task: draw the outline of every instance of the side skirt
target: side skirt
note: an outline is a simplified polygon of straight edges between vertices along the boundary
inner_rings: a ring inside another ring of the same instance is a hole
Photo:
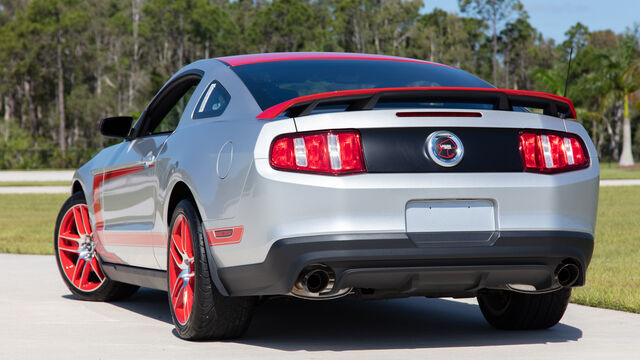
[[[167,272],[165,271],[144,268],[119,264],[109,263],[105,263],[101,263],[103,270],[108,278],[115,281],[151,288],[164,291],[167,291]]]

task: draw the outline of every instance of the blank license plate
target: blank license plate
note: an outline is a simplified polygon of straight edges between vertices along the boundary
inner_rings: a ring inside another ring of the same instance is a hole
[[[406,209],[406,220],[407,232],[440,232],[485,231],[495,231],[496,227],[495,222],[495,215],[493,202],[486,200],[457,200],[453,201],[413,201],[408,203]]]

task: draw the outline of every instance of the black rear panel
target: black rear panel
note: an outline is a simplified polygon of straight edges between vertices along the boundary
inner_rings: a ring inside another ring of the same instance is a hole
[[[402,173],[425,172],[522,172],[523,168],[519,152],[519,129],[450,127],[448,128],[394,128],[360,129],[367,171],[371,173]],[[426,140],[431,133],[441,130],[449,131],[459,137],[464,147],[464,154],[460,163],[452,167],[443,167],[432,161],[426,153]]]

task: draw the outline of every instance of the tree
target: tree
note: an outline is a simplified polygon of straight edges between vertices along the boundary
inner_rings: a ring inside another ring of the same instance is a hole
[[[632,153],[631,126],[629,107],[630,94],[640,89],[640,64],[637,33],[639,33],[637,27],[635,32],[625,34],[613,55],[609,57],[605,63],[606,79],[610,86],[610,94],[618,99],[622,98],[623,106],[622,139],[622,150],[619,162],[620,167],[626,167],[635,165]]]
[[[526,15],[511,23],[507,23],[504,29],[500,32],[501,48],[503,54],[505,79],[505,87],[510,88],[526,87],[526,75],[527,63],[530,57],[527,51],[532,47],[536,34],[535,30],[528,21]],[[515,71],[516,67],[519,71]],[[514,70],[512,72],[512,65]]]
[[[498,79],[498,25],[512,16],[514,12],[520,13],[524,10],[520,0],[458,0],[459,5],[461,12],[477,16],[491,24],[492,34],[492,47],[493,51],[492,68],[493,79],[494,85],[497,85]]]

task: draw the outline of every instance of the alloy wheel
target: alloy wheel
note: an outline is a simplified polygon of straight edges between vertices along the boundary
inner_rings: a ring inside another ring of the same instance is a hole
[[[93,237],[94,233],[89,218],[88,207],[84,204],[79,204],[70,208],[65,214],[62,219],[58,233],[57,244],[57,250],[63,272],[71,284],[78,289],[85,292],[91,292],[97,290],[104,282],[106,278],[101,268],[97,259],[95,250],[96,246]]]

